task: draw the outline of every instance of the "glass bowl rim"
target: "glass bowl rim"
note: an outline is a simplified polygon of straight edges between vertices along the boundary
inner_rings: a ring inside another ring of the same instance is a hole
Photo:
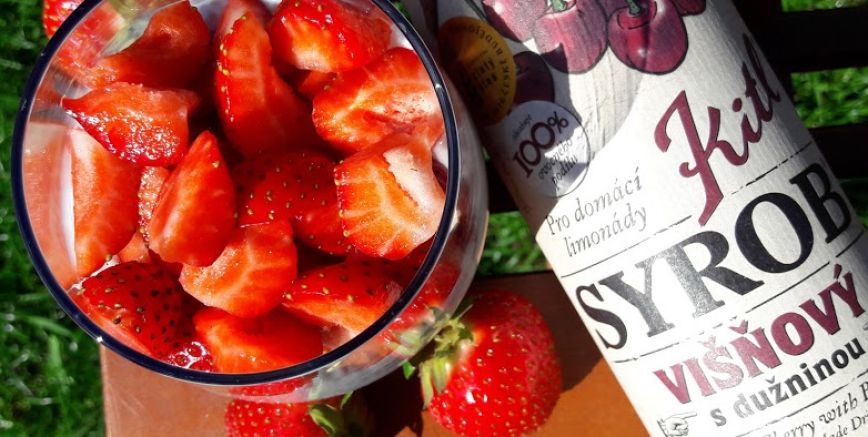
[[[17,222],[29,256],[38,275],[63,311],[94,340],[128,360],[147,369],[172,378],[212,386],[244,386],[276,382],[308,375],[328,367],[345,358],[374,338],[402,313],[417,296],[440,258],[455,216],[460,176],[460,152],[456,119],[445,81],[426,44],[404,15],[387,0],[369,0],[385,13],[404,35],[420,59],[429,76],[438,99],[444,120],[448,154],[448,163],[444,212],[434,236],[431,247],[420,267],[397,301],[372,325],[342,345],[313,359],[288,367],[264,372],[237,374],[203,372],[184,368],[169,364],[130,348],[101,329],[80,311],[54,277],[39,247],[28,214],[23,186],[23,157],[26,129],[38,87],[43,81],[49,65],[65,40],[90,13],[107,0],[85,0],[59,28],[40,54],[23,89],[21,101],[14,127],[11,150],[12,193]]]

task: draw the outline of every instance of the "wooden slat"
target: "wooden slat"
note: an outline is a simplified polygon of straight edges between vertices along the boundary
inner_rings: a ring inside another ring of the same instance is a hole
[[[868,124],[824,127],[811,129],[812,134],[828,162],[833,172],[837,177],[842,179],[851,178],[868,177],[868,169],[866,165],[868,161]],[[495,213],[512,211],[516,210],[515,204],[505,187],[502,180],[490,163],[487,167],[488,181],[489,185],[490,211]]]
[[[866,41],[868,21],[868,6],[862,7],[785,13],[773,17],[767,24],[753,29],[758,42],[777,71],[802,72],[864,66],[868,66],[868,45]]]
[[[563,391],[554,412],[538,436],[577,436],[614,437],[647,435],[627,399],[553,274],[545,272],[481,280],[475,284],[476,289],[493,288],[510,290],[525,296],[537,306],[551,326],[563,368]],[[162,377],[124,360],[113,353],[103,350],[102,359],[107,436],[114,437],[159,436],[164,437],[223,436],[223,414],[228,400],[201,387]],[[409,383],[398,372],[361,391],[378,421],[376,437],[400,436],[455,437],[434,422],[428,414],[419,414],[420,402],[417,383]]]

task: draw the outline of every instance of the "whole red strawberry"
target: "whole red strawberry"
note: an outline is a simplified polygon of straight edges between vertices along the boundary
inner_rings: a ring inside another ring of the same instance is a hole
[[[469,310],[457,320],[453,320],[437,337],[433,357],[420,366],[423,392],[430,412],[436,421],[452,431],[467,436],[511,436],[528,434],[539,428],[551,414],[561,390],[561,369],[554,345],[553,337],[541,314],[529,301],[512,293],[501,291],[487,291],[476,295]]]
[[[226,430],[229,437],[265,436],[284,437],[317,437],[336,436],[355,437],[368,435],[372,428],[370,419],[364,404],[358,396],[353,396],[352,400],[345,396],[343,400],[337,398],[311,403],[261,403],[237,399],[232,401],[227,408],[225,419]]]

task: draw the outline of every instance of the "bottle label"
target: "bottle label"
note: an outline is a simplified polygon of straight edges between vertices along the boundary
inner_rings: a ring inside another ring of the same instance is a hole
[[[867,237],[841,189],[741,19],[728,1],[679,0],[557,1],[537,12],[531,2],[499,2],[499,9],[468,0],[458,2],[406,1],[423,34],[439,49],[443,66],[460,88],[485,137],[489,153],[569,297],[653,436],[831,436],[868,434],[868,304]],[[506,49],[514,62],[504,63]]]

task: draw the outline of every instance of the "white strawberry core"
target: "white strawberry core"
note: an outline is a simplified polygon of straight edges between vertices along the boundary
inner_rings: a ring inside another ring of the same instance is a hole
[[[438,217],[437,222],[442,212],[443,194],[430,168],[430,164],[426,168],[425,163],[419,161],[407,147],[397,147],[387,151],[383,154],[384,158],[389,165],[389,170],[394,176],[399,184],[419,208],[421,213],[425,215],[434,215]]]

